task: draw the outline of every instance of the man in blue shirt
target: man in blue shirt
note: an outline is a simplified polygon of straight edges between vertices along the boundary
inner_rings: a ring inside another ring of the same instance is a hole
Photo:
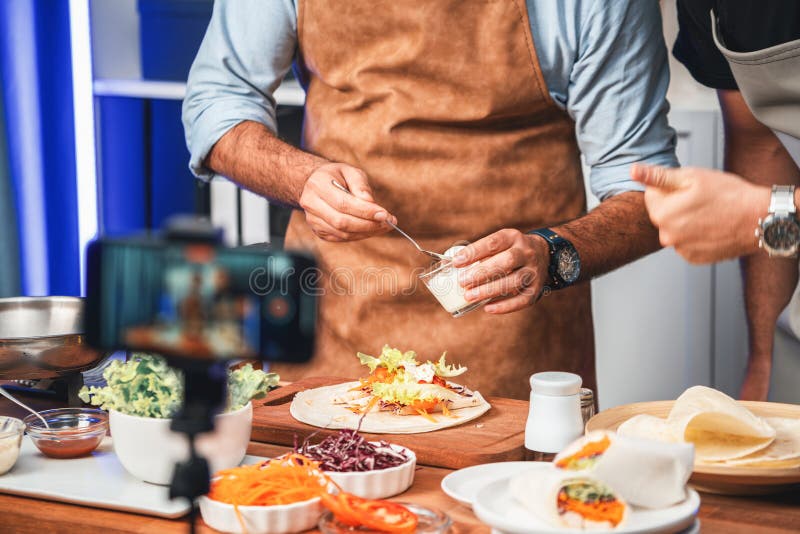
[[[658,2],[570,0],[439,1],[431,3],[355,0],[220,0],[191,72],[183,113],[193,172],[203,179],[218,173],[269,199],[303,209],[292,216],[286,245],[313,249],[323,267],[320,339],[313,373],[357,374],[355,351],[377,351],[384,342],[433,358],[445,350],[465,364],[493,358],[470,382],[486,391],[520,397],[527,395],[527,376],[539,370],[558,369],[580,373],[591,388],[595,381],[589,288],[583,282],[657,249],[658,241],[645,210],[640,186],[629,179],[630,166],[637,162],[675,167],[675,134],[666,121],[668,74]],[[485,303],[486,314],[472,313],[454,322],[424,290],[414,291],[425,262],[385,222],[396,222],[430,249],[442,251],[457,241],[475,241],[455,258],[465,299],[471,303]],[[307,93],[303,151],[276,138],[274,91],[294,61]],[[589,167],[592,190],[603,202],[587,215],[579,154]],[[370,270],[386,266],[389,274],[376,283]],[[352,196],[333,185],[334,180],[351,191]]]

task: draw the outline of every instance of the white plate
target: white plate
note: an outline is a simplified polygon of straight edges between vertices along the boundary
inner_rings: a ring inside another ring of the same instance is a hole
[[[483,487],[492,482],[503,479],[507,479],[523,469],[534,467],[538,464],[548,465],[546,462],[510,461],[477,465],[459,470],[449,474],[441,481],[441,488],[448,496],[461,503],[471,507],[478,493]]]
[[[106,437],[96,451],[89,456],[72,459],[52,459],[41,454],[29,438],[24,437],[19,459],[11,471],[0,477],[0,492],[50,500],[171,518],[181,517],[188,512],[188,505],[184,499],[169,500],[169,486],[159,486],[137,480],[125,470],[114,453],[110,436]],[[243,463],[250,464],[263,460],[259,457],[246,456]]]
[[[690,527],[680,533],[681,534],[699,534],[701,531],[700,526],[701,528],[700,520],[696,518]],[[492,534],[510,534],[493,528],[491,531]]]
[[[493,481],[479,490],[472,507],[477,517],[489,526],[509,534],[543,534],[572,532],[577,533],[583,530],[555,527],[541,520],[519,504],[509,491],[509,478]],[[688,489],[688,498],[681,503],[665,509],[653,510],[632,507],[626,523],[613,531],[617,534],[648,534],[681,532],[692,526],[700,505],[700,498],[696,491]],[[533,468],[542,469],[541,465]]]

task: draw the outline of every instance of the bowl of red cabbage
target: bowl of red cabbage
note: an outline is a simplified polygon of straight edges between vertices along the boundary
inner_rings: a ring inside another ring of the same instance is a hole
[[[320,466],[327,476],[344,491],[368,499],[383,499],[400,494],[412,485],[416,466],[416,455],[410,449],[383,441],[368,441],[354,429],[344,429],[320,442],[312,445],[308,440],[299,447],[295,447],[295,451],[319,462]]]

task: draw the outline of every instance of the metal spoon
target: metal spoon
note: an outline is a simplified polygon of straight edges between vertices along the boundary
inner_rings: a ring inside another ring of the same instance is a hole
[[[38,417],[42,421],[46,428],[50,428],[48,423],[39,413],[20,401],[18,400],[5,390],[4,388],[0,387],[0,394],[13,402],[23,408],[27,410]]]
[[[396,225],[387,219],[385,222],[411,242],[419,252],[426,254],[440,260],[452,261],[452,258],[424,249],[411,237]],[[332,184],[339,189],[351,195],[353,193],[336,180],[332,180]]]

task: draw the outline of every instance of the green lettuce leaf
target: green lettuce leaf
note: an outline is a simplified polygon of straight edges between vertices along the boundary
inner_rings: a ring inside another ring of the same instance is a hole
[[[229,373],[228,384],[229,406],[230,411],[238,410],[252,400],[265,397],[269,390],[277,386],[280,377],[275,373],[266,373],[260,370],[255,369],[249,363]]]
[[[113,361],[103,373],[106,383],[103,387],[84,387],[78,392],[81,400],[105,410],[114,410],[130,415],[157,418],[172,418],[182,404],[184,395],[183,375],[180,371],[169,366],[163,357],[147,354],[135,353],[127,362]],[[279,379],[278,375],[257,370],[249,364],[228,373],[228,391],[229,411],[239,409],[252,399],[264,397],[271,388],[276,386]]]
[[[435,369],[435,374],[440,377],[447,378],[459,376],[467,371],[467,367],[459,365],[457,368],[455,365],[446,365],[445,360],[446,352],[443,353],[438,362],[433,364]]]
[[[406,363],[418,365],[415,351],[410,351],[402,352],[398,349],[392,348],[388,345],[384,345],[380,356],[376,358],[372,356],[359,352],[357,355],[362,365],[366,365],[370,370],[370,372],[374,372],[377,367],[381,366],[386,368],[390,373],[396,371]]]

